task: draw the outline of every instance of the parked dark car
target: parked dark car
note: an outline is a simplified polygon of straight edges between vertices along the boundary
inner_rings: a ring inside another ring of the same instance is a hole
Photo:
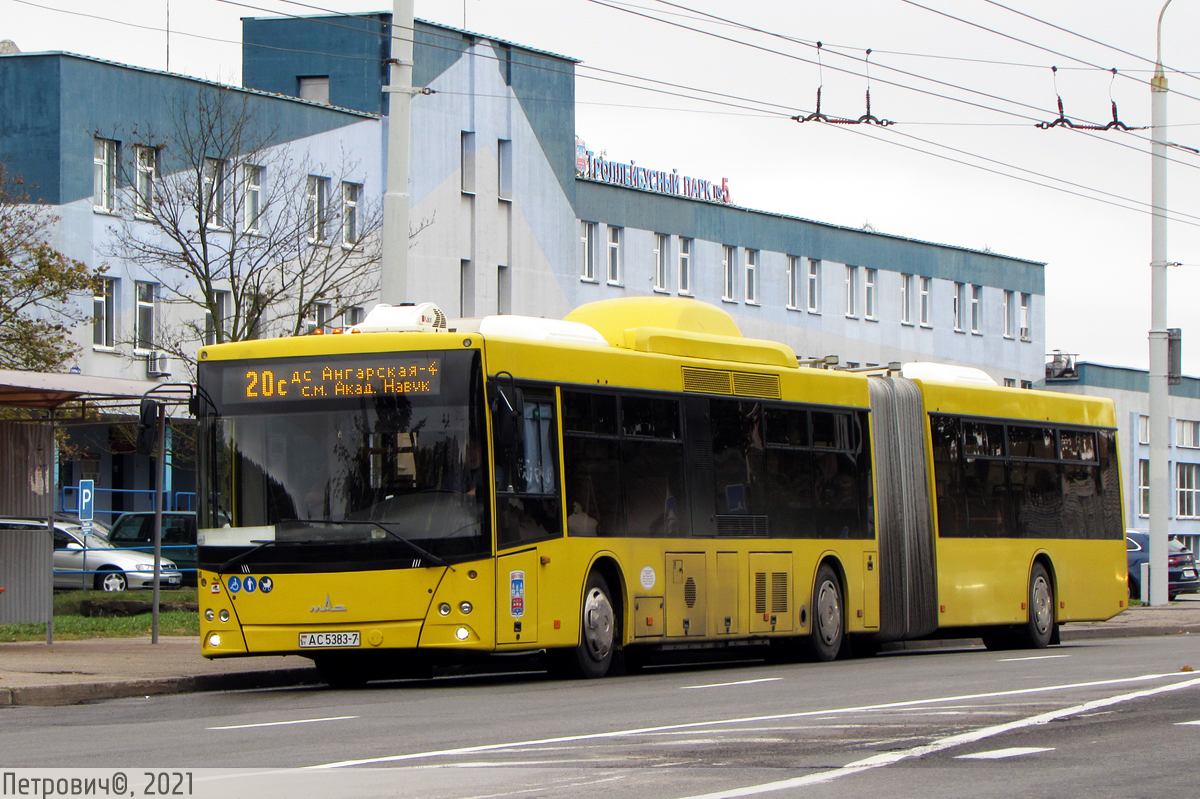
[[[1178,594],[1200,592],[1200,581],[1193,553],[1177,539],[1171,538],[1168,542],[1168,598],[1173,601]],[[1126,535],[1129,591],[1131,598],[1141,598],[1141,564],[1148,560],[1149,552],[1148,533],[1131,530]]]
[[[162,519],[161,553],[164,558],[170,558],[183,574],[185,585],[195,585],[197,581],[197,518],[195,512],[163,511]],[[114,548],[153,553],[153,535],[155,514],[151,511],[122,513],[112,524],[108,540]]]

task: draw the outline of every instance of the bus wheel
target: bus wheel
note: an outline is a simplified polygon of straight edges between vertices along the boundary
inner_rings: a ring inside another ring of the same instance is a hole
[[[606,675],[612,662],[617,642],[618,625],[607,582],[600,573],[593,571],[589,576],[582,603],[580,641],[574,648],[556,653],[552,665],[556,671],[568,676],[580,678],[598,678]]]
[[[812,601],[812,619],[813,629],[810,638],[810,647],[815,660],[826,662],[836,659],[842,647],[844,636],[843,606],[840,583],[833,569],[827,565],[822,565],[818,571]]]
[[[1039,563],[1034,565],[1030,578],[1028,604],[1028,621],[1020,633],[1021,642],[1025,647],[1038,649],[1047,647],[1055,636],[1056,628],[1053,590],[1046,568]]]

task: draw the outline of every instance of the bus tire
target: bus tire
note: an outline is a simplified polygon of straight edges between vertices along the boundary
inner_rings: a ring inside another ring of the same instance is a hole
[[[809,641],[809,648],[814,659],[821,662],[828,662],[834,660],[839,656],[844,642],[845,634],[842,593],[840,582],[834,570],[827,564],[823,564],[818,570],[813,592],[812,607],[812,630]]]
[[[1041,563],[1036,563],[1031,572],[1028,593],[1028,620],[1018,634],[1021,644],[1027,648],[1041,649],[1047,647],[1056,636],[1055,606],[1053,589],[1048,572]]]
[[[552,653],[552,667],[554,671],[568,677],[589,679],[604,677],[609,671],[619,639],[619,624],[607,582],[599,572],[593,571],[588,578],[581,608],[580,636],[578,644],[572,648]]]

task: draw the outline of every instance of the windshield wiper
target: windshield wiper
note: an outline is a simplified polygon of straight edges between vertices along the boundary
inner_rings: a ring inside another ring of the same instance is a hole
[[[454,570],[452,566],[448,561],[416,544],[398,533],[384,523],[371,520],[356,520],[338,521],[322,519],[315,520],[303,519],[287,519],[281,520],[280,524],[295,523],[313,525],[332,525],[355,526],[370,525],[378,528],[405,545],[422,558],[444,567]],[[294,543],[315,543],[309,541]]]

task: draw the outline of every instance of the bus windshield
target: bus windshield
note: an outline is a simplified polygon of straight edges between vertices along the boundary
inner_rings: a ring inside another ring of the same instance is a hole
[[[200,527],[272,528],[272,546],[261,548],[253,562],[312,569],[315,563],[334,568],[391,568],[422,555],[444,563],[491,554],[482,371],[478,350],[443,353],[348,354],[255,361],[224,361],[201,364],[200,381],[207,407],[200,417],[200,468],[208,475],[209,490],[201,501]]]

